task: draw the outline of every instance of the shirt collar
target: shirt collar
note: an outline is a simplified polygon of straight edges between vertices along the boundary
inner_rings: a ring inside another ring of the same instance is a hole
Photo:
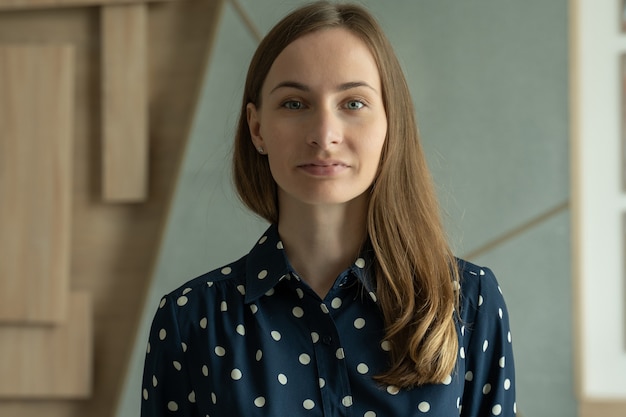
[[[253,302],[275,286],[282,280],[295,273],[286,256],[276,225],[272,224],[249,252],[246,262],[246,288],[245,303]],[[371,269],[373,265],[374,253],[370,245],[366,245],[357,260],[350,266],[349,270],[363,285],[374,300],[376,287]]]

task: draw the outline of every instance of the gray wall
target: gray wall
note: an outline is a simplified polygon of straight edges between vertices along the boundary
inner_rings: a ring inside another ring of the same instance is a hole
[[[500,282],[511,313],[518,380],[518,410],[526,417],[572,417],[576,415],[572,366],[572,286],[570,274],[569,221],[567,47],[567,0],[396,0],[362,1],[377,15],[389,35],[404,66],[414,98],[422,137],[443,205],[446,226],[458,255],[493,268]],[[182,172],[123,395],[117,417],[138,416],[142,365],[149,323],[160,296],[197,275],[232,260],[246,252],[266,225],[244,211],[231,190],[228,161],[241,87],[248,62],[258,40],[245,24],[247,18],[262,34],[287,11],[304,1],[270,0],[239,0],[243,15],[228,1],[225,7]]]

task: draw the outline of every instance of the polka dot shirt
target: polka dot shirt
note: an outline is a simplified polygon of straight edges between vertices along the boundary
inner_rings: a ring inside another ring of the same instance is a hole
[[[371,258],[366,251],[341,275],[323,300],[293,271],[286,257],[275,226],[271,226],[248,255],[233,263],[190,281],[161,300],[152,324],[145,362],[142,392],[142,417],[176,416],[197,417],[304,416],[401,417],[405,416],[470,417],[515,416],[515,383],[511,340],[506,307],[498,284],[490,270],[461,261],[461,316],[458,322],[459,351],[456,370],[442,383],[405,390],[392,386],[381,386],[371,378],[385,369],[388,362],[389,343],[384,340],[384,327],[368,268]]]

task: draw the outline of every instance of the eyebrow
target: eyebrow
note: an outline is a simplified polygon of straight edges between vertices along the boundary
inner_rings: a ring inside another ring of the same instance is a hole
[[[306,92],[310,92],[310,88],[306,85],[302,83],[293,81],[284,81],[277,84],[270,92],[270,94],[281,88],[292,88]],[[365,87],[377,92],[377,90],[369,84],[363,81],[354,81],[350,82],[343,83],[337,86],[336,91],[346,91],[355,88],[361,87]]]

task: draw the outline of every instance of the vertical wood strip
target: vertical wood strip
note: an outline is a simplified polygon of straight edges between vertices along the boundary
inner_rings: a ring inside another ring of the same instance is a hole
[[[91,298],[87,292],[71,293],[69,298],[70,312],[67,322],[61,325],[47,326],[30,326],[8,325],[0,326],[0,376],[0,399],[31,398],[35,399],[52,398],[86,398],[92,393],[92,366],[93,350]]]
[[[124,4],[126,5],[104,6],[101,11],[102,57],[102,112],[103,197],[106,202],[141,202],[147,198],[148,169],[148,123],[147,88],[147,8],[146,4]]]
[[[65,319],[69,284],[70,239],[72,183],[72,149],[74,97],[74,53],[70,46],[1,46],[0,51],[0,322],[61,322]]]

